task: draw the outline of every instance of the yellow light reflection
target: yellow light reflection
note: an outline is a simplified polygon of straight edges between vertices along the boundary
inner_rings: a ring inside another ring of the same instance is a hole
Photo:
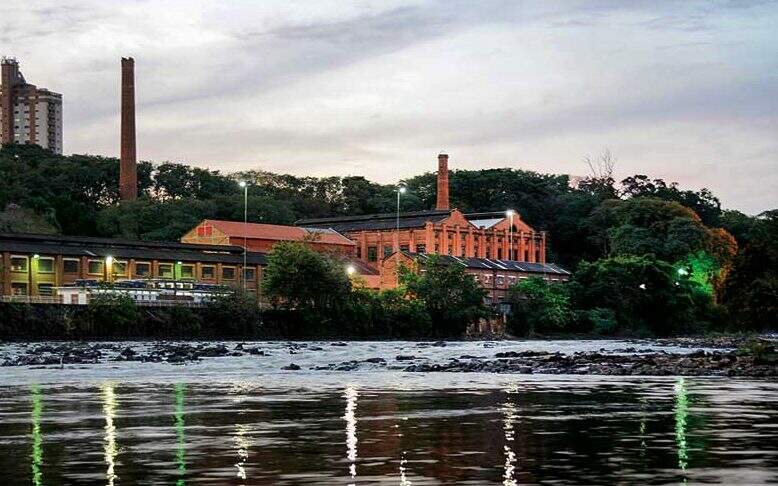
[[[514,423],[518,417],[517,408],[510,400],[510,394],[518,391],[517,386],[513,385],[506,390],[506,400],[501,409],[503,416],[503,426],[505,443],[504,446],[505,459],[503,479],[503,485],[508,486],[515,486],[519,483],[514,479],[517,459],[513,447],[515,439]]]
[[[675,396],[675,436],[678,458],[678,465],[681,470],[686,471],[688,464],[688,450],[686,434],[688,413],[688,403],[687,390],[684,378],[680,377],[676,383],[674,388]]]
[[[353,486],[356,476],[357,441],[356,428],[356,418],[355,414],[357,406],[357,401],[358,393],[356,389],[352,387],[348,387],[345,391],[346,404],[345,413],[343,418],[346,422],[346,434],[347,458],[350,462],[349,472],[352,480],[351,486]]]
[[[32,429],[31,433],[32,439],[31,466],[32,478],[33,485],[38,486],[42,485],[42,473],[41,468],[43,455],[42,446],[42,438],[40,421],[42,413],[42,395],[39,385],[33,385],[31,388],[32,408],[31,417]]]
[[[101,392],[103,403],[103,412],[105,416],[106,424],[104,428],[105,435],[104,440],[104,455],[107,466],[106,477],[109,486],[113,486],[117,477],[115,473],[115,460],[118,453],[118,449],[116,441],[116,428],[114,424],[114,420],[116,416],[117,402],[115,392],[115,385],[111,383],[104,383],[101,387]]]
[[[184,384],[179,383],[174,386],[175,403],[174,414],[174,425],[176,433],[177,442],[176,453],[176,460],[179,478],[176,482],[177,486],[183,486],[185,483],[184,477],[186,472],[185,451],[186,446],[185,437],[184,404],[185,388]]]
[[[247,479],[245,468],[245,464],[248,458],[248,452],[250,445],[249,441],[246,436],[249,428],[243,424],[236,424],[236,432],[235,439],[238,457],[238,462],[236,466],[238,470],[237,477],[243,480]]]
[[[400,486],[410,486],[413,484],[408,480],[406,476],[406,469],[407,471],[406,464],[407,464],[406,453],[404,450],[400,461],[399,471],[400,475]]]

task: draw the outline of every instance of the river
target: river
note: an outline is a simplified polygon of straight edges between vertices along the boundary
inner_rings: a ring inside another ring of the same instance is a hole
[[[251,343],[268,351],[268,356],[209,358],[186,364],[120,362],[56,367],[0,367],[0,475],[6,484],[399,484],[557,484],[778,483],[778,383],[771,380],[669,376],[665,377],[480,374],[476,373],[407,373],[390,366],[395,355],[414,355],[436,362],[462,355],[488,355],[504,350],[551,349],[566,352],[622,348],[630,344],[616,341],[464,342],[438,347],[399,342],[349,343],[345,346],[306,342],[315,352],[287,343]],[[376,363],[353,372],[310,370],[318,364],[383,356],[390,365]],[[0,354],[16,352],[19,345],[0,345]],[[298,372],[280,369],[292,361],[302,367]],[[683,353],[693,350],[665,347],[666,352]]]

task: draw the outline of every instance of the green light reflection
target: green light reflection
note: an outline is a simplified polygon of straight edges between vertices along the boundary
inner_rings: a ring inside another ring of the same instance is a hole
[[[175,401],[174,418],[174,423],[177,439],[176,460],[179,478],[176,483],[179,486],[183,486],[185,483],[184,477],[186,473],[185,451],[186,447],[185,436],[184,407],[185,385],[180,383],[174,386]]]
[[[688,413],[688,403],[687,390],[684,378],[680,377],[676,383],[674,388],[675,394],[675,436],[678,458],[678,467],[685,472],[688,466],[688,449],[686,433]]]
[[[31,466],[32,478],[32,483],[36,486],[42,485],[42,473],[41,468],[43,456],[41,427],[40,423],[42,411],[42,394],[39,385],[31,385],[32,410],[31,415],[32,429],[31,433],[32,439]]]

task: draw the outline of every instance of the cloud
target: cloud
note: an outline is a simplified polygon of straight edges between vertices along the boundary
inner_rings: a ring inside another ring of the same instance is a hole
[[[136,57],[139,149],[143,159],[183,161],[228,170],[254,168],[313,175],[360,174],[386,183],[434,168],[434,156],[441,148],[451,152],[453,167],[515,166],[551,172],[581,173],[581,156],[608,146],[618,155],[623,175],[640,171],[678,181],[683,185],[711,188],[727,206],[754,212],[776,207],[778,108],[778,41],[773,31],[778,15],[774,1],[681,2],[582,0],[561,3],[488,0],[412,0],[353,2],[334,0],[311,2],[238,0],[224,4],[200,0],[40,0],[6,0],[0,4],[0,54],[17,56],[28,81],[64,94],[66,152],[114,155],[118,152],[119,57],[129,55]]]

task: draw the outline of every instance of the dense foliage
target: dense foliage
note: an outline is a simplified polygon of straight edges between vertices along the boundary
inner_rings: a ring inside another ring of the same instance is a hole
[[[776,210],[757,217],[721,208],[721,202],[707,189],[694,191],[640,174],[616,183],[610,170],[596,170],[591,163],[592,175],[571,186],[569,177],[505,168],[451,171],[450,178],[452,205],[466,212],[516,210],[532,227],[550,232],[547,259],[577,271],[569,290],[535,284],[516,290],[521,332],[679,332],[719,325],[751,329],[774,328],[776,311]],[[33,145],[7,145],[0,149],[0,231],[102,236],[175,241],[204,218],[242,219],[243,195],[237,181],[248,182],[249,221],[287,224],[301,218],[395,211],[395,186],[374,183],[360,176],[314,178],[272,173],[256,170],[230,174],[173,163],[139,163],[139,200],[128,203],[118,202],[118,159],[83,155],[59,156]],[[453,315],[433,304],[433,290],[422,277],[405,280],[406,293],[376,294],[353,288],[337,266],[329,267],[305,269],[305,273],[314,270],[321,283],[310,277],[282,285],[284,273],[267,272],[276,296],[287,295],[291,304],[287,309],[305,315],[305,309],[327,310],[317,326],[324,330],[343,330],[343,320],[371,319],[370,330],[355,324],[353,334],[411,332],[404,319],[419,319],[419,328],[446,326],[440,333],[453,333],[462,326],[448,321],[471,318],[469,314]],[[402,210],[420,210],[435,206],[436,174],[429,172],[401,181],[409,189],[402,199]],[[632,273],[664,283],[632,296]],[[683,270],[682,295],[669,294],[679,270]],[[297,251],[295,265],[320,265]],[[447,285],[455,280],[443,274],[435,285]],[[669,319],[667,311],[688,320]],[[557,311],[565,301],[570,313]]]

